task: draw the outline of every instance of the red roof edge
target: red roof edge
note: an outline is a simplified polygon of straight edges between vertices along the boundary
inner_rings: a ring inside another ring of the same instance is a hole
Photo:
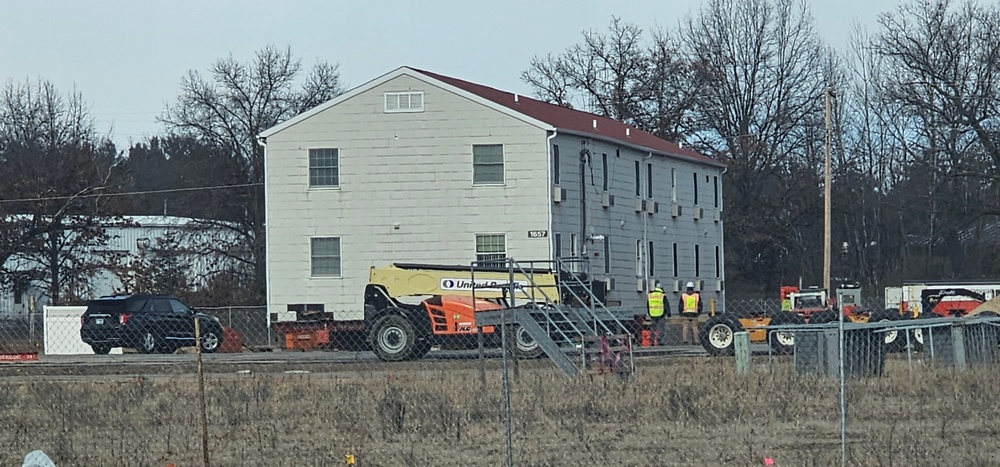
[[[714,166],[725,167],[725,163],[651,134],[610,118],[549,103],[528,97],[424,70],[411,68],[415,71],[537,120],[544,122],[558,129],[572,133],[581,134],[645,149],[671,157]]]

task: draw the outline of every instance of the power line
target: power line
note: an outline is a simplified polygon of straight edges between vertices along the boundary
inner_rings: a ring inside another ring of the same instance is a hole
[[[59,196],[32,198],[8,199],[0,199],[0,204],[7,203],[42,201],[67,200],[72,199],[137,195],[170,193],[200,191],[207,191],[224,189],[254,187],[255,186],[263,186],[262,182],[251,183],[232,185],[225,185],[198,187],[154,190],[113,193],[93,193],[65,196]],[[93,190],[99,190],[105,187],[98,187]]]

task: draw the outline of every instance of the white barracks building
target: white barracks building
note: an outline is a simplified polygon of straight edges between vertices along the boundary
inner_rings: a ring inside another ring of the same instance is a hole
[[[468,265],[471,261],[509,256],[521,261],[587,256],[595,279],[606,280],[609,305],[645,308],[645,291],[659,280],[669,296],[689,281],[696,282],[706,300],[715,299],[721,306],[724,291],[721,163],[611,119],[409,67],[401,67],[260,134],[265,145],[268,305],[272,321],[294,319],[294,311],[307,309],[330,312],[339,320],[363,319],[364,291],[370,267],[401,263]]]

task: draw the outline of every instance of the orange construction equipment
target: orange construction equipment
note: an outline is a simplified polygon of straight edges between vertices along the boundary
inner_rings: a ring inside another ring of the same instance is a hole
[[[219,349],[219,353],[238,353],[242,352],[243,346],[243,334],[230,327],[223,327],[223,339],[222,344]]]

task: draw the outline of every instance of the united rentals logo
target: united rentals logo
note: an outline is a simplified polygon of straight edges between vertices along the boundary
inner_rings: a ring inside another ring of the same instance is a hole
[[[473,281],[467,279],[445,278],[440,279],[440,289],[444,290],[459,291],[470,291],[474,289],[478,291],[500,292],[503,289],[508,289],[511,285],[509,281],[505,280],[489,279],[478,279]],[[518,290],[522,290],[528,286],[528,281],[514,281],[513,285]]]

